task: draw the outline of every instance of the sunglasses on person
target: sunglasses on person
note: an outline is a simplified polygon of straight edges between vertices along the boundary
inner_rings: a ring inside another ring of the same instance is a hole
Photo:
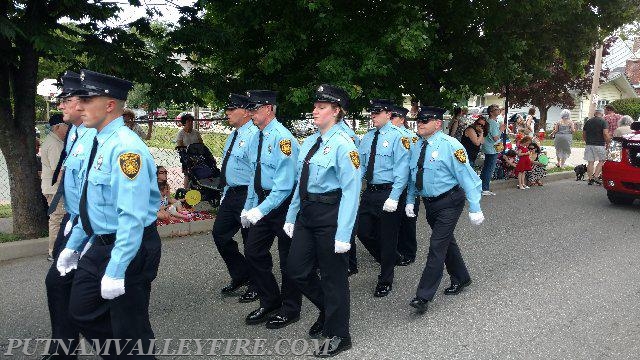
[[[158,174],[165,174],[169,173],[165,170],[160,170],[162,171],[158,171]]]

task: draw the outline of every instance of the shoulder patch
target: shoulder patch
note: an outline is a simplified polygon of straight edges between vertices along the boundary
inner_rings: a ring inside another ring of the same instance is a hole
[[[410,142],[409,138],[405,137],[401,137],[401,141],[403,146],[408,150],[410,149]]]
[[[412,141],[414,144],[417,143],[418,139],[418,137],[412,137]]]
[[[125,153],[119,156],[119,162],[120,168],[122,172],[128,179],[133,180],[138,176],[141,166],[141,155],[134,153]]]
[[[353,150],[349,152],[349,156],[352,163],[357,170],[360,166],[360,161],[358,152],[354,150]]]
[[[279,142],[279,146],[283,154],[287,156],[290,156],[292,152],[292,144],[290,139],[284,139]]]
[[[454,152],[454,155],[459,162],[463,164],[466,163],[467,160],[465,151],[463,149],[459,149]]]

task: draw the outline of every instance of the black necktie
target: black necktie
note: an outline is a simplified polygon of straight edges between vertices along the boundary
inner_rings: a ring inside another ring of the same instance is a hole
[[[64,192],[64,174],[55,193],[50,205],[47,214],[50,216],[56,209],[58,204],[61,199]],[[67,137],[65,137],[65,146],[61,154],[58,164],[54,173],[54,177],[52,180],[52,185],[54,185],[59,173],[61,166],[69,155],[66,151],[66,143],[69,133],[67,133]],[[72,150],[75,143],[78,139],[77,132],[77,127],[74,133],[74,139],[69,149]]]
[[[416,176],[416,189],[420,191],[423,189],[423,181],[424,165],[426,150],[428,144],[429,143],[425,140],[422,145],[420,154],[418,160],[417,166],[418,168]]]
[[[225,187],[227,183],[226,180],[226,171],[227,163],[235,143],[238,134],[238,130],[235,130],[231,143],[226,153],[222,163],[220,180],[219,183],[218,188],[221,189]]]
[[[60,156],[59,160],[53,173],[53,176],[51,184],[53,187],[57,181],[61,168],[62,165],[67,156],[67,151],[66,151],[68,139],[72,128],[68,128],[63,143],[63,149]]]
[[[322,140],[321,135],[317,140],[315,144],[312,146],[304,160],[303,165],[301,172],[299,193],[301,201],[305,200],[308,194],[309,165],[310,160],[313,156],[318,150],[321,144]]]
[[[367,165],[367,169],[365,175],[365,179],[369,184],[373,178],[373,174],[375,163],[376,149],[378,140],[379,130],[375,130],[374,136],[371,147],[370,154]]]
[[[87,205],[87,198],[88,178],[97,150],[98,144],[97,135],[93,141],[93,145],[91,149],[90,156],[88,162],[84,183],[79,205],[79,211],[83,229],[88,236],[93,236],[93,230],[91,226],[88,214]]]
[[[263,191],[261,183],[261,154],[263,142],[263,133],[261,130],[259,134],[259,139],[257,159],[256,168],[254,178],[254,189],[259,198],[262,199],[263,195]]]

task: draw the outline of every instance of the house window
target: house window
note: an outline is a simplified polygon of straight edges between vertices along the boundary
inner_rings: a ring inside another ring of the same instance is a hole
[[[610,101],[608,100],[604,100],[604,99],[602,100],[598,100],[597,109],[602,109],[607,105],[608,105]]]

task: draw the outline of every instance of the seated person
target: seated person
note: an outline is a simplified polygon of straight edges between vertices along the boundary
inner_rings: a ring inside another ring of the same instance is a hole
[[[512,178],[516,177],[514,171],[517,165],[517,159],[516,161],[517,154],[514,150],[510,149],[511,150],[506,151],[503,157],[502,158],[502,165],[504,169],[505,173],[505,178]]]
[[[158,213],[158,220],[162,220],[167,221],[174,219],[189,220],[193,217],[193,213],[188,210],[182,203],[184,199],[177,200],[177,199],[171,197],[171,194],[169,184],[166,182],[158,183],[160,191],[161,199],[160,207]]]

